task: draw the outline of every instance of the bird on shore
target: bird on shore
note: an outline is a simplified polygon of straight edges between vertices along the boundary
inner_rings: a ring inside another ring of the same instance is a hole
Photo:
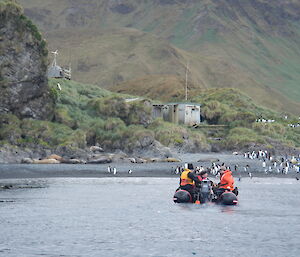
[[[299,179],[296,175],[295,179],[296,177],[296,180],[300,180]]]
[[[251,180],[252,178],[252,173],[250,172],[248,172],[248,174],[250,178]]]
[[[58,90],[62,91],[60,90],[62,90],[61,87],[60,83],[57,83],[57,86]]]
[[[130,168],[128,171],[128,174],[132,174],[132,170]]]
[[[117,170],[114,166],[113,170],[113,174],[116,175],[117,174]]]
[[[237,172],[238,168],[238,164],[235,164],[234,167],[234,171]]]
[[[111,170],[112,171],[110,166],[109,165],[107,169],[109,174],[110,172],[111,174]]]

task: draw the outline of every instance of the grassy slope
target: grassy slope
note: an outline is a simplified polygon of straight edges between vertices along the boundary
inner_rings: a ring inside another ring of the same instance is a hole
[[[56,80],[50,80],[51,91],[56,100],[55,119],[51,122],[28,119],[20,120],[12,115],[0,114],[0,144],[7,143],[20,146],[34,148],[38,145],[48,148],[54,148],[62,146],[72,148],[82,148],[98,143],[107,150],[114,149],[121,149],[129,152],[142,147],[147,148],[147,144],[155,139],[167,146],[173,146],[185,149],[187,147],[193,151],[201,151],[210,149],[208,143],[216,145],[221,149],[242,149],[251,145],[264,145],[271,148],[275,145],[279,150],[284,146],[300,146],[300,132],[299,128],[292,129],[287,127],[288,123],[297,121],[293,116],[290,120],[283,120],[279,114],[254,104],[250,98],[233,89],[212,89],[203,91],[198,95],[193,96],[192,101],[202,103],[202,114],[208,123],[210,122],[229,125],[229,130],[212,132],[204,129],[196,130],[157,120],[151,122],[150,117],[151,110],[145,105],[139,102],[125,103],[124,98],[131,98],[132,96],[116,94],[93,85],[82,84],[74,81]],[[276,124],[260,124],[255,122],[256,117],[261,117],[277,120]],[[220,137],[224,139],[220,142],[210,141],[209,137]],[[58,91],[56,86],[59,81],[62,90]]]
[[[185,97],[185,81],[182,77],[170,76],[146,76],[141,78],[115,85],[109,88],[111,90],[120,93],[125,93],[139,95],[148,97],[152,99],[157,99],[163,101],[183,101]],[[296,115],[299,114],[300,105],[272,89],[266,87],[262,88],[254,84],[252,87],[240,87],[241,91],[252,97],[253,101],[257,104],[282,112],[290,112]],[[200,87],[192,81],[188,81],[188,99],[191,100],[193,96],[200,94],[206,89],[204,87]],[[223,86],[219,88],[224,88]]]
[[[116,29],[108,31],[96,30],[77,30],[78,33],[69,32],[65,30],[57,32],[52,32],[47,34],[48,38],[54,39],[49,41],[49,47],[52,49],[62,49],[58,58],[62,63],[66,63],[70,60],[72,64],[74,72],[74,79],[82,82],[87,81],[97,84],[103,87],[107,87],[112,84],[116,84],[145,74],[176,74],[180,75],[184,74],[184,67],[185,57],[180,51],[163,40],[160,40],[156,37],[139,31],[134,29],[125,28],[123,29]],[[71,46],[70,50],[66,49]]]
[[[205,103],[202,106],[202,114],[208,123],[229,125],[230,130],[218,134],[216,135],[225,138],[219,143],[230,149],[240,148],[249,145],[255,146],[255,142],[259,144],[263,144],[267,147],[273,148],[274,146],[278,149],[279,144],[284,150],[284,146],[295,146],[300,147],[300,128],[290,128],[287,124],[295,124],[299,122],[298,117],[294,116],[290,116],[287,120],[283,118],[283,115],[260,106],[257,106],[252,100],[252,99],[235,89],[212,89],[204,91],[199,95],[192,98],[193,101]],[[256,122],[257,118],[269,120],[270,119],[276,121],[273,123],[268,123]]]
[[[194,132],[184,127],[158,121],[151,122],[149,125],[145,126],[138,122],[134,124],[135,119],[128,120],[129,114],[122,116],[126,109],[119,109],[118,105],[122,105],[121,98],[130,98],[133,96],[116,94],[106,90],[101,89],[96,86],[83,84],[71,81],[60,81],[63,90],[57,93],[59,94],[57,105],[57,122],[62,123],[76,131],[80,130],[86,135],[87,141],[96,138],[96,142],[90,142],[93,144],[97,142],[106,147],[112,146],[117,148],[121,145],[129,145],[127,150],[135,146],[137,142],[146,135],[150,135],[154,137],[162,143],[168,146],[172,145],[180,146],[185,143],[186,132],[194,143],[198,142],[200,148],[205,149],[207,140],[202,136],[208,132],[206,130]],[[215,135],[223,137],[222,148],[229,149],[239,149],[245,147],[250,144],[264,144],[271,148],[279,145],[300,146],[300,130],[289,128],[287,124],[296,122],[297,118],[292,116],[289,120],[284,120],[280,114],[265,108],[257,106],[251,99],[237,90],[223,88],[225,89],[214,89],[204,90],[199,94],[194,94],[191,99],[192,101],[202,103],[202,114],[207,121],[211,120],[215,123],[229,125],[230,130],[218,133]],[[257,117],[262,117],[266,119],[275,119],[277,123],[271,124],[262,124],[254,122]],[[57,80],[51,80],[51,86],[55,88]],[[117,102],[111,101],[115,96],[119,99]],[[138,107],[141,113],[144,107]],[[208,133],[207,137],[212,136]],[[113,130],[111,126],[113,123]]]
[[[189,135],[189,139],[190,149],[198,150],[207,150],[209,147],[205,137],[202,132],[195,132],[186,127],[164,122],[158,119],[153,121],[151,117],[152,108],[143,104],[143,100],[129,103],[124,102],[124,98],[134,98],[134,96],[114,93],[93,85],[88,85],[70,81],[51,80],[51,87],[56,88],[57,81],[61,84],[62,90],[57,92],[58,94],[56,114],[56,123],[62,123],[68,127],[73,129],[82,131],[86,139],[86,144],[93,145],[97,143],[106,149],[121,149],[130,152],[135,150],[141,147],[146,148],[145,141],[151,144],[152,140],[156,139],[166,146],[172,146],[183,147],[186,143],[186,135]]]
[[[224,60],[217,60],[215,56],[206,56],[196,57],[187,51],[181,50],[154,36],[134,29],[125,28],[107,31],[82,29],[74,33],[65,30],[48,33],[48,37],[54,39],[49,42],[50,49],[62,49],[59,59],[64,63],[71,61],[75,79],[82,82],[87,81],[120,92],[139,95],[144,95],[146,89],[147,96],[154,99],[158,98],[166,101],[183,98],[185,67],[187,60],[190,60],[189,82],[195,90],[202,90],[213,86],[208,81],[214,81],[214,87],[234,87],[240,89],[255,99],[257,103],[279,110],[288,111],[295,113],[299,111],[300,105],[283,96],[276,91],[266,86],[263,87],[242,71],[235,65],[229,64]],[[161,91],[162,82],[165,90]],[[173,81],[176,76],[179,81]]]
[[[222,87],[231,87],[238,88],[253,97],[259,103],[267,106],[299,113],[300,106],[279,95],[280,92],[290,99],[299,102],[300,96],[299,83],[300,75],[300,50],[299,43],[300,33],[298,20],[294,18],[300,10],[297,1],[288,1],[284,0],[267,2],[260,0],[250,1],[227,1],[218,2],[210,0],[200,1],[178,1],[174,4],[162,4],[162,1],[147,1],[137,4],[135,0],[125,2],[135,10],[126,14],[121,14],[113,9],[116,5],[107,0],[97,1],[89,1],[89,5],[84,5],[82,1],[54,1],[48,2],[36,0],[25,0],[20,2],[30,10],[37,23],[45,30],[49,32],[46,36],[51,48],[61,50],[61,63],[67,63],[71,60],[74,69],[75,79],[98,84],[102,86],[112,85],[129,80],[143,78],[149,74],[169,74],[184,78],[184,65],[189,59],[191,69],[190,80],[197,86],[201,88]],[[118,29],[111,32],[106,29],[118,28],[128,26],[159,36],[147,35],[132,29]],[[185,48],[185,52],[166,43],[162,39],[167,40],[178,47]],[[73,28],[68,33],[62,28]],[[42,11],[51,9],[51,14]],[[175,52],[177,56],[165,53]]]

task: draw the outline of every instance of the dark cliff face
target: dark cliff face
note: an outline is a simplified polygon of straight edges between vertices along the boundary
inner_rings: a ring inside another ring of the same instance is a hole
[[[46,77],[47,63],[47,51],[45,47],[46,43],[42,39],[40,34],[35,26],[23,15],[20,7],[8,1],[4,2],[0,2],[0,113],[12,113],[21,118],[48,119],[52,118],[53,109],[54,103],[51,97]]]

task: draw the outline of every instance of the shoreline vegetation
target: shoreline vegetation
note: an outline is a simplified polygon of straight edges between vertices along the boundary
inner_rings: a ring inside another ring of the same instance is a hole
[[[202,104],[201,110],[204,127],[197,129],[167,122],[160,119],[153,120],[151,116],[151,108],[153,100],[140,98],[136,101],[127,101],[137,97],[109,92],[98,87],[65,80],[50,79],[49,83],[55,102],[54,117],[52,121],[47,121],[28,119],[21,119],[11,114],[0,114],[0,163],[20,163],[22,159],[27,158],[39,160],[56,153],[66,159],[78,159],[88,163],[94,153],[90,147],[99,147],[106,153],[122,153],[131,158],[149,159],[154,158],[164,159],[175,156],[179,153],[191,153],[249,151],[260,149],[266,149],[274,154],[284,154],[295,155],[299,154],[300,136],[300,127],[292,127],[288,125],[299,122],[296,116],[283,115],[255,105],[251,99],[234,89],[222,89],[208,90],[194,97],[193,101]],[[210,128],[211,124],[222,125],[227,125],[225,129]],[[264,120],[275,120],[271,123],[259,121]],[[61,90],[56,87],[60,82]]]

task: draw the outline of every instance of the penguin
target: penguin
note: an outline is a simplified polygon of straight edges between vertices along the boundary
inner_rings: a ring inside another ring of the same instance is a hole
[[[114,166],[113,170],[113,174],[116,175],[117,174],[117,170]]]
[[[238,181],[241,181],[242,179],[242,177],[239,173]]]
[[[132,174],[132,170],[130,168],[128,171],[128,174]]]
[[[107,169],[109,174],[110,172],[111,174],[111,170],[112,171],[110,166],[109,165]]]

